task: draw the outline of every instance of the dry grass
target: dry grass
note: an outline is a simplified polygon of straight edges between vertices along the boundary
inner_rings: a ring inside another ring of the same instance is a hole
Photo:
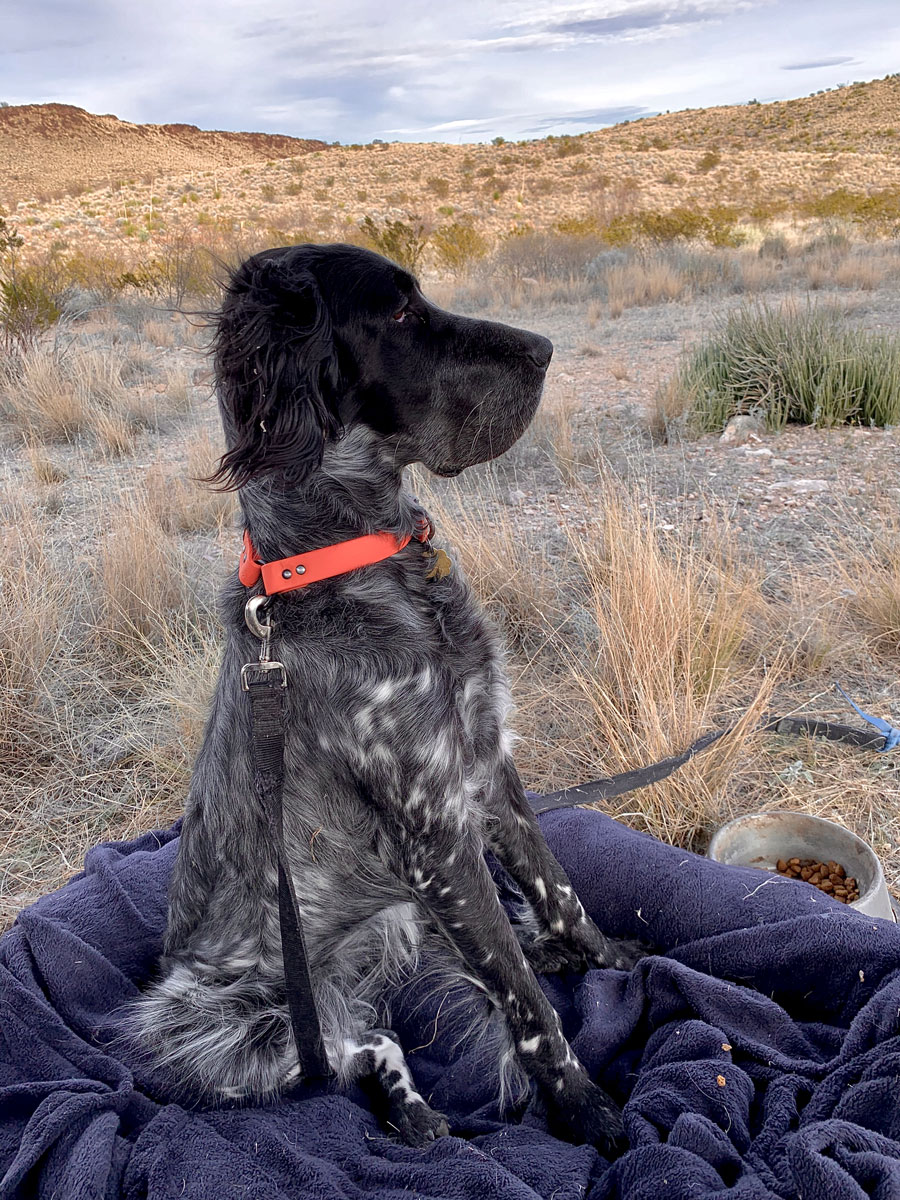
[[[885,527],[877,531],[872,545],[861,545],[858,540],[843,539],[833,551],[833,565],[838,577],[843,581],[846,607],[858,620],[877,652],[884,654],[893,662],[900,651],[900,525],[893,515]]]
[[[193,434],[186,448],[186,469],[182,471],[156,463],[147,472],[144,483],[147,506],[162,529],[170,533],[184,533],[221,529],[236,516],[236,503],[232,494],[216,491],[201,482],[210,475],[221,452],[204,429]]]
[[[105,514],[104,524],[109,531],[97,557],[95,576],[97,586],[96,623],[111,642],[129,655],[141,655],[145,643],[155,643],[165,637],[173,620],[183,621],[196,613],[197,603],[191,589],[184,554],[179,544],[164,527],[144,492],[137,492]]]
[[[896,783],[890,762],[818,743],[761,739],[752,728],[762,708],[823,712],[830,679],[842,678],[862,697],[874,689],[870,654],[891,679],[900,640],[900,538],[889,522],[864,546],[836,546],[834,560],[799,571],[779,563],[777,594],[726,527],[709,522],[674,526],[655,515],[651,493],[634,494],[602,472],[595,423],[572,383],[555,377],[532,429],[503,461],[448,482],[416,477],[415,488],[509,646],[520,769],[527,784],[542,791],[636,766],[684,748],[707,729],[738,723],[736,731],[661,784],[616,802],[615,815],[662,838],[699,848],[710,828],[737,812],[779,805],[833,816],[874,840],[900,842],[900,820],[882,798]],[[219,657],[220,641],[196,563],[233,562],[232,499],[194,485],[219,455],[218,443],[191,417],[193,349],[160,354],[134,339],[165,346],[167,325],[136,311],[128,327],[110,323],[106,346],[74,340],[64,356],[42,348],[3,375],[3,409],[24,434],[30,472],[17,474],[19,491],[0,495],[0,787],[5,873],[0,904],[8,915],[76,870],[88,845],[170,820],[181,807]],[[819,248],[767,261],[747,252],[652,254],[611,265],[619,302],[651,303],[765,287],[780,273],[800,281]],[[477,310],[510,318],[510,305],[578,303],[592,328],[607,315],[594,278],[548,277],[473,281],[467,294]],[[835,254],[833,271],[874,261],[888,279],[897,259],[866,249]],[[604,347],[604,356],[577,369],[626,382],[630,368]],[[679,424],[678,398],[662,389],[657,400],[656,432],[666,434]],[[84,479],[103,476],[101,501],[71,511]],[[139,446],[143,461],[117,465],[112,459]],[[166,441],[165,415],[179,417],[178,438]],[[447,284],[442,301],[453,307],[462,290]],[[886,859],[892,879],[900,870],[891,850]],[[144,434],[161,429],[161,449]],[[607,346],[601,329],[589,351]]]
[[[421,494],[442,536],[453,546],[455,558],[486,610],[503,630],[510,643],[527,650],[541,644],[552,631],[557,615],[557,589],[545,547],[524,536],[495,486],[488,484],[484,491],[473,491],[461,484],[451,483],[438,492],[423,473],[417,473],[416,492]]]
[[[19,360],[8,360],[3,369],[3,375],[0,381],[2,410],[4,415],[24,429],[30,436],[48,441],[70,440],[86,427],[89,417],[85,396],[76,389],[58,356],[51,352],[36,351]]]
[[[832,272],[833,283],[838,286],[862,290],[871,291],[881,286],[884,282],[887,275],[887,269],[884,262],[872,257],[864,257],[860,255],[851,255],[835,266]]]
[[[42,702],[48,697],[46,666],[64,633],[67,621],[68,587],[46,552],[45,530],[35,510],[14,493],[8,491],[2,498],[4,520],[0,545],[0,761],[7,770],[24,760],[25,764],[38,750],[41,742],[33,737]]]
[[[684,844],[711,829],[722,815],[734,771],[759,741],[752,731],[787,663],[786,648],[773,646],[766,630],[758,571],[738,563],[726,531],[709,534],[699,546],[681,543],[660,532],[653,511],[605,480],[601,498],[592,492],[591,503],[603,513],[596,523],[569,528],[570,544],[563,560],[551,563],[541,542],[523,535],[494,489],[471,494],[455,483],[427,496],[427,502],[458,563],[487,611],[500,623],[512,651],[510,665],[516,703],[520,768],[529,785],[544,789],[603,774],[615,773],[678,752],[709,728],[736,723],[735,731],[667,781],[622,800],[617,810],[656,835]]]
[[[666,262],[650,260],[646,262],[636,261],[609,268],[605,274],[609,315],[613,318],[619,317],[625,309],[640,306],[650,306],[684,297],[688,291],[687,282],[682,275]]]
[[[182,694],[197,677],[185,664],[213,661],[220,642],[194,582],[183,569],[179,549],[136,502],[86,519],[98,518],[89,540],[100,548],[96,557],[55,542],[39,510],[18,492],[0,493],[0,850],[4,868],[0,876],[0,928],[23,906],[79,868],[85,849],[102,838],[127,836],[171,820],[182,803],[190,762],[198,744],[199,726],[172,702],[172,675],[178,673]]]
[[[678,435],[683,426],[694,399],[673,377],[658,386],[654,394],[651,408],[648,417],[648,430],[655,440],[665,442]]]
[[[579,402],[573,386],[556,379],[547,384],[542,402],[532,426],[530,440],[543,447],[555,463],[565,483],[577,482],[579,466],[585,451],[576,435],[576,426],[579,410]]]
[[[68,472],[48,457],[42,447],[26,439],[25,444],[25,451],[37,482],[46,485],[52,485],[60,483],[68,478]]]
[[[171,321],[155,320],[147,320],[143,326],[143,336],[156,347],[173,347],[176,343],[176,332],[175,327]]]
[[[874,836],[879,793],[872,773],[891,780],[894,766],[840,749],[757,733],[756,726],[765,711],[828,711],[834,706],[831,678],[863,678],[868,658],[858,632],[867,626],[875,646],[896,653],[900,562],[896,541],[880,555],[857,553],[855,581],[864,604],[843,595],[845,580],[828,565],[822,573],[780,571],[778,597],[767,594],[762,568],[749,560],[727,526],[708,524],[688,537],[662,524],[651,502],[600,476],[571,513],[557,514],[569,534],[568,549],[549,554],[545,539],[523,530],[492,475],[474,481],[442,484],[417,479],[417,488],[482,603],[499,624],[507,641],[519,740],[516,758],[528,786],[543,790],[629,769],[681,751],[708,729],[734,726],[734,731],[663,782],[605,806],[614,815],[667,840],[701,850],[711,830],[738,812],[773,807],[799,808],[843,821],[864,835]],[[584,510],[603,514],[585,524]],[[900,816],[884,818],[900,829]],[[889,875],[900,866],[888,857]],[[883,848],[883,830],[873,840]]]
[[[40,347],[22,358],[6,362],[0,374],[0,410],[25,432],[30,442],[71,442],[83,436],[91,440],[104,457],[118,457],[132,453],[142,431],[158,428],[163,419],[182,417],[192,409],[194,391],[182,369],[169,368],[163,383],[153,383],[154,360],[141,346],[99,348],[77,345],[60,349],[54,346]]]
[[[573,548],[586,584],[585,607],[593,624],[585,654],[572,664],[572,675],[578,686],[583,727],[582,752],[612,774],[643,762],[654,761],[682,749],[713,724],[733,722],[743,711],[740,727],[665,783],[642,792],[640,824],[673,841],[685,842],[697,828],[707,831],[719,815],[716,798],[748,743],[755,722],[767,702],[777,678],[777,669],[763,671],[754,635],[754,619],[762,606],[758,573],[739,564],[725,534],[710,534],[701,546],[674,542],[658,530],[659,523],[652,508],[640,508],[635,500],[607,488],[600,521],[575,541]],[[623,803],[633,809],[633,797]]]

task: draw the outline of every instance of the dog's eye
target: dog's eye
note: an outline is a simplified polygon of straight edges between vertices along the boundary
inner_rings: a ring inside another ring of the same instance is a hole
[[[416,322],[423,323],[423,318],[409,308],[407,304],[392,314],[392,319],[400,323],[408,322],[412,321]]]

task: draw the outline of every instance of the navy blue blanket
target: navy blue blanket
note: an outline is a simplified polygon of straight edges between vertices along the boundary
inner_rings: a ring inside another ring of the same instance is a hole
[[[610,970],[543,980],[575,1049],[591,1073],[624,1104],[630,1149],[612,1165],[589,1146],[575,1147],[549,1137],[537,1101],[505,1123],[496,1117],[493,1077],[475,1050],[456,1052],[428,1009],[400,1014],[399,1025],[419,1087],[451,1120],[454,1133],[423,1150],[408,1149],[385,1136],[358,1093],[309,1092],[267,1106],[188,1110],[171,1101],[125,1052],[103,1045],[110,1014],[148,977],[159,949],[167,879],[178,840],[174,830],[92,850],[82,875],[24,912],[0,946],[0,1197],[69,1200],[152,1197],[156,1200],[438,1198],[581,1200],[612,1197],[842,1200],[900,1197],[900,929],[886,921],[864,918],[802,883],[714,864],[636,833],[594,812],[572,810],[542,817],[542,827],[591,915],[610,933],[642,937],[660,950],[630,974]]]

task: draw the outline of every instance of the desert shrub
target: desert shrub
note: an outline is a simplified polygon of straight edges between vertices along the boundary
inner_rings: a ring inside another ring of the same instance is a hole
[[[710,245],[718,247],[735,247],[741,245],[746,240],[745,235],[736,228],[739,217],[739,213],[735,208],[724,205],[715,205],[705,215],[705,227],[703,236]]]
[[[579,218],[573,217],[563,219],[556,223],[555,228],[560,234],[581,237],[597,236],[600,232],[600,225],[596,217],[592,216]]]
[[[8,224],[0,214],[0,340],[8,353],[28,351],[44,331],[57,322],[61,314],[60,305],[64,286],[60,278],[60,259],[58,251],[54,247],[41,259],[24,262],[20,254],[24,241],[16,228]]]
[[[104,301],[108,301],[121,292],[123,286],[122,277],[127,271],[129,265],[123,256],[113,251],[87,253],[79,248],[65,256],[62,265],[62,276],[68,288],[80,288],[97,295]]]
[[[563,158],[582,154],[586,152],[586,147],[582,139],[577,137],[564,135],[557,140],[555,146],[555,153],[557,157]]]
[[[709,150],[702,155],[697,161],[695,168],[698,173],[707,173],[717,167],[721,162],[721,156],[719,152],[715,150]]]
[[[736,230],[739,214],[736,209],[719,205],[705,212],[681,205],[667,211],[649,210],[622,213],[615,217],[599,230],[603,240],[613,246],[625,246],[642,241],[663,245],[679,241],[701,240],[715,246],[738,246],[743,240],[743,235]]]
[[[789,420],[824,427],[847,422],[868,425],[889,425],[900,421],[900,338],[894,335],[872,333],[847,326],[838,312],[810,307],[802,311],[791,305],[775,310],[762,305],[745,307],[729,315],[707,339],[688,355],[674,378],[674,391],[684,397],[692,426],[699,431],[718,430],[737,413],[758,413],[770,428],[782,428]]]
[[[492,274],[511,280],[530,278],[541,280],[562,280],[583,279],[586,266],[605,248],[601,239],[595,235],[538,233],[528,231],[507,236],[499,245],[490,262]]]
[[[38,267],[15,265],[4,272],[0,279],[0,333],[8,353],[14,350],[26,351],[31,349],[40,335],[55,324],[61,315],[59,291],[49,276]]]
[[[439,265],[450,271],[459,272],[464,270],[472,263],[485,257],[489,248],[485,237],[468,222],[455,222],[440,229],[433,235],[432,244],[436,259]]]
[[[399,220],[387,220],[378,225],[368,214],[359,225],[364,240],[370,247],[408,270],[415,271],[429,243],[429,233],[420,218],[412,216],[407,223]]]
[[[803,250],[804,256],[812,258],[837,260],[848,254],[852,249],[850,240],[845,234],[837,230],[828,230],[815,237],[804,245]]]
[[[789,256],[789,247],[785,238],[781,235],[769,235],[763,239],[758,249],[758,256],[762,259],[772,259],[784,262]]]
[[[450,192],[450,185],[447,179],[439,177],[432,177],[427,180],[427,185],[429,189],[434,195],[440,199],[448,199]]]
[[[852,221],[874,235],[895,235],[900,229],[900,189],[887,189],[869,194],[852,192],[845,188],[839,188],[822,196],[811,199],[800,206],[800,214],[821,219],[836,219]]]
[[[603,279],[610,268],[623,266],[632,260],[632,255],[629,251],[618,248],[612,248],[600,252],[586,265],[585,272],[588,279]]]
[[[6,257],[15,254],[24,244],[24,240],[15,227],[8,224],[4,217],[0,214],[0,257]]]
[[[626,308],[650,306],[680,298],[687,290],[686,281],[678,272],[664,262],[639,263],[635,262],[619,268],[611,268],[607,275],[607,293],[610,315],[616,317]]]
[[[160,300],[165,307],[180,308],[188,297],[203,298],[218,294],[219,264],[206,248],[195,240],[193,235],[178,231],[157,240],[154,247],[154,253],[122,274],[118,281],[120,288],[130,287]]]

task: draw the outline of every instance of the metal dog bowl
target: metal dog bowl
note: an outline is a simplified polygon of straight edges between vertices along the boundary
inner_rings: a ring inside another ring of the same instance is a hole
[[[860,898],[848,906],[868,916],[896,919],[880,861],[870,846],[843,826],[825,819],[789,811],[773,811],[740,817],[724,825],[714,834],[707,852],[710,859],[721,863],[775,870],[777,861],[796,857],[838,862],[845,868],[847,875],[856,879]]]

